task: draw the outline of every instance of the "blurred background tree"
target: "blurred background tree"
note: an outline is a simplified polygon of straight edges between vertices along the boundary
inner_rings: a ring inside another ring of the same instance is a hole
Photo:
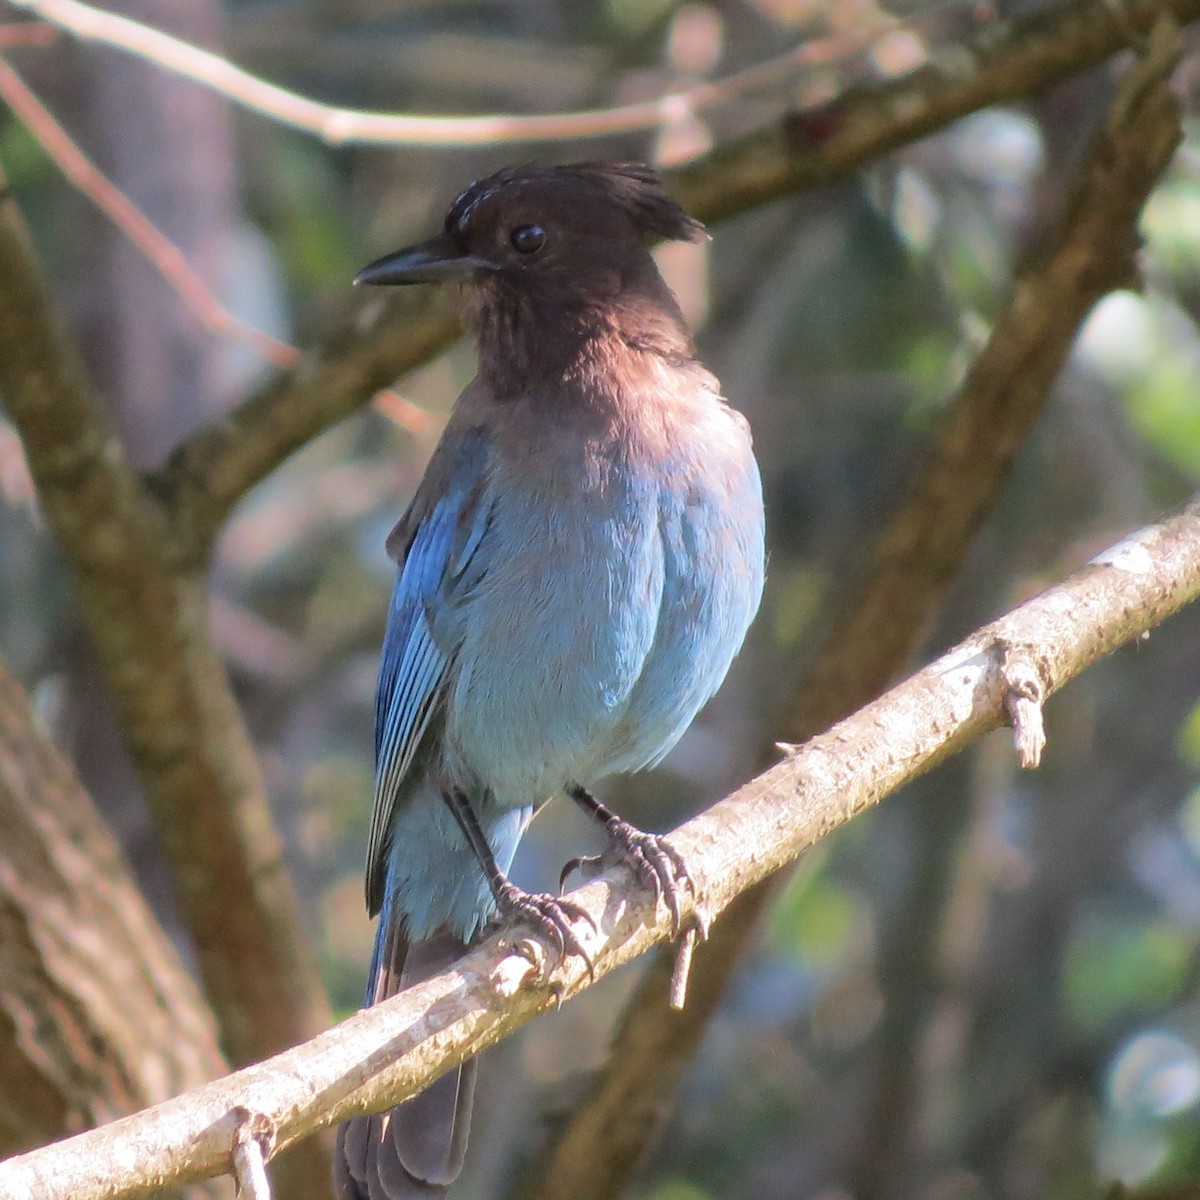
[[[668,1128],[629,1192],[646,1200],[812,1197],[1097,1197],[1109,1182],[1165,1184],[1200,1178],[1200,616],[1194,609],[1090,672],[1049,709],[1049,748],[1040,772],[1019,777],[1007,740],[998,734],[820,845],[779,893],[687,1072]],[[1035,11],[1030,4],[816,4],[801,0],[569,2],[565,0],[126,0],[120,11],[223,52],[252,72],[333,104],[432,113],[530,113],[597,108],[649,98],[775,58],[793,45],[827,39],[830,55],[781,82],[638,134],[528,146],[332,148],[115,51],[64,38],[10,56],[91,158],[156,223],[236,318],[300,347],[355,319],[348,279],[371,257],[426,235],[467,181],[520,158],[690,160],[778,117],[953,55],[960,40]],[[755,208],[719,225],[709,246],[664,250],[662,263],[697,329],[701,352],[753,425],[769,503],[769,587],[762,614],[725,688],[656,773],[610,785],[605,797],[642,826],[665,830],[750,775],[770,742],[853,574],[972,359],[1010,298],[1013,274],[1064,204],[1073,169],[1101,124],[1124,56],[1008,106],[989,108],[870,163],[852,177]],[[337,1016],[358,1005],[371,945],[360,882],[371,781],[373,684],[392,570],[382,546],[420,474],[447,406],[473,373],[471,347],[462,342],[400,381],[400,400],[364,408],[313,439],[242,501],[219,536],[209,571],[211,629],[252,735],[320,970]],[[1178,72],[1186,139],[1144,213],[1143,290],[1110,294],[1091,314],[1007,485],[922,640],[928,655],[1082,562],[1117,535],[1181,503],[1200,483],[1200,135],[1193,57]],[[0,157],[102,403],[136,467],[151,469],[186,435],[263,385],[271,368],[244,345],[206,330],[149,262],[64,181],[35,138],[11,118],[0,130]],[[143,891],[186,965],[198,953],[73,597],[71,580],[40,516],[15,432],[0,420],[0,651],[121,841]],[[607,1050],[614,1022],[645,968],[627,969],[487,1055],[462,1200],[512,1196]],[[564,804],[537,820],[514,871],[526,886],[546,886],[595,836]],[[10,1151],[67,1129],[3,1130]],[[287,1196],[325,1195],[311,1175],[287,1182]]]

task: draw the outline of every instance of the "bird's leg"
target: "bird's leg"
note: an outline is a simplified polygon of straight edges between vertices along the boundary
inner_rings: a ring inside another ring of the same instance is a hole
[[[568,900],[544,893],[530,893],[514,885],[499,867],[478,819],[466,795],[459,791],[446,791],[442,797],[456,819],[489,885],[501,917],[522,920],[533,927],[549,941],[559,959],[570,953],[576,954],[584,960],[590,975],[594,974],[594,964],[570,925],[571,919],[584,919],[595,929],[595,922],[584,908]]]
[[[665,900],[672,917],[673,935],[678,936],[682,927],[682,921],[679,890],[681,883],[694,893],[694,884],[683,859],[663,836],[641,831],[611,811],[581,786],[573,785],[566,790],[571,799],[603,826],[610,839],[610,847],[604,856],[572,858],[564,867],[560,877],[560,888],[573,870],[591,866],[604,867],[610,854],[627,863],[642,883],[654,887],[656,905],[660,898]]]

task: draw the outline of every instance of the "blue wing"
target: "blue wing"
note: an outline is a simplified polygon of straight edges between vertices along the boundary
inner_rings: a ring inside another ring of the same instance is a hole
[[[453,637],[446,637],[447,622],[438,619],[441,610],[454,605],[487,527],[491,507],[482,492],[488,453],[488,438],[482,430],[474,430],[453,449],[446,447],[449,473],[432,463],[422,490],[440,495],[434,500],[419,493],[396,532],[400,536],[400,565],[393,592],[384,642],[376,699],[374,802],[369,830],[366,881],[367,905],[373,916],[382,901],[389,826],[401,787],[433,717],[444,697],[444,682],[456,648]]]

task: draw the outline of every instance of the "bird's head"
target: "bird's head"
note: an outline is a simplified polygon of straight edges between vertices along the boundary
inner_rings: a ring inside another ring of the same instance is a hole
[[[360,271],[355,283],[389,285],[454,281],[476,285],[486,295],[535,296],[558,303],[577,296],[604,301],[643,281],[659,280],[647,247],[658,239],[697,240],[705,231],[665,191],[656,171],[640,163],[584,163],[558,166],[525,165],[507,168],[470,185],[451,205],[442,232],[430,240],[379,259]]]

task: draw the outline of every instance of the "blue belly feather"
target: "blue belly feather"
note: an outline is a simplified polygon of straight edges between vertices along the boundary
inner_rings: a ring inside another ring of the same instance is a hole
[[[440,794],[449,787],[465,792],[504,871],[535,806],[575,784],[588,785],[609,774],[640,769],[661,760],[719,686],[759,604],[763,581],[762,487],[745,432],[741,443],[722,425],[716,446],[729,460],[714,470],[714,445],[700,434],[682,441],[668,470],[619,454],[592,475],[561,462],[542,472],[505,464],[467,437],[449,494],[453,502],[434,509],[413,540],[439,523],[449,531],[471,501],[471,527],[438,543],[453,568],[431,592],[429,563],[402,566],[420,588],[418,611],[403,603],[410,672],[392,670],[391,693],[426,682],[426,704],[409,701],[407,711],[427,715],[436,698],[441,711],[419,755],[410,747],[403,779],[382,760],[378,772],[392,787],[380,840],[380,867],[386,863],[387,909],[406,914],[410,937],[426,937],[442,924],[468,940],[491,911],[491,894]],[[743,430],[740,418],[722,408],[720,415]],[[435,666],[443,671],[434,688],[427,683]]]

